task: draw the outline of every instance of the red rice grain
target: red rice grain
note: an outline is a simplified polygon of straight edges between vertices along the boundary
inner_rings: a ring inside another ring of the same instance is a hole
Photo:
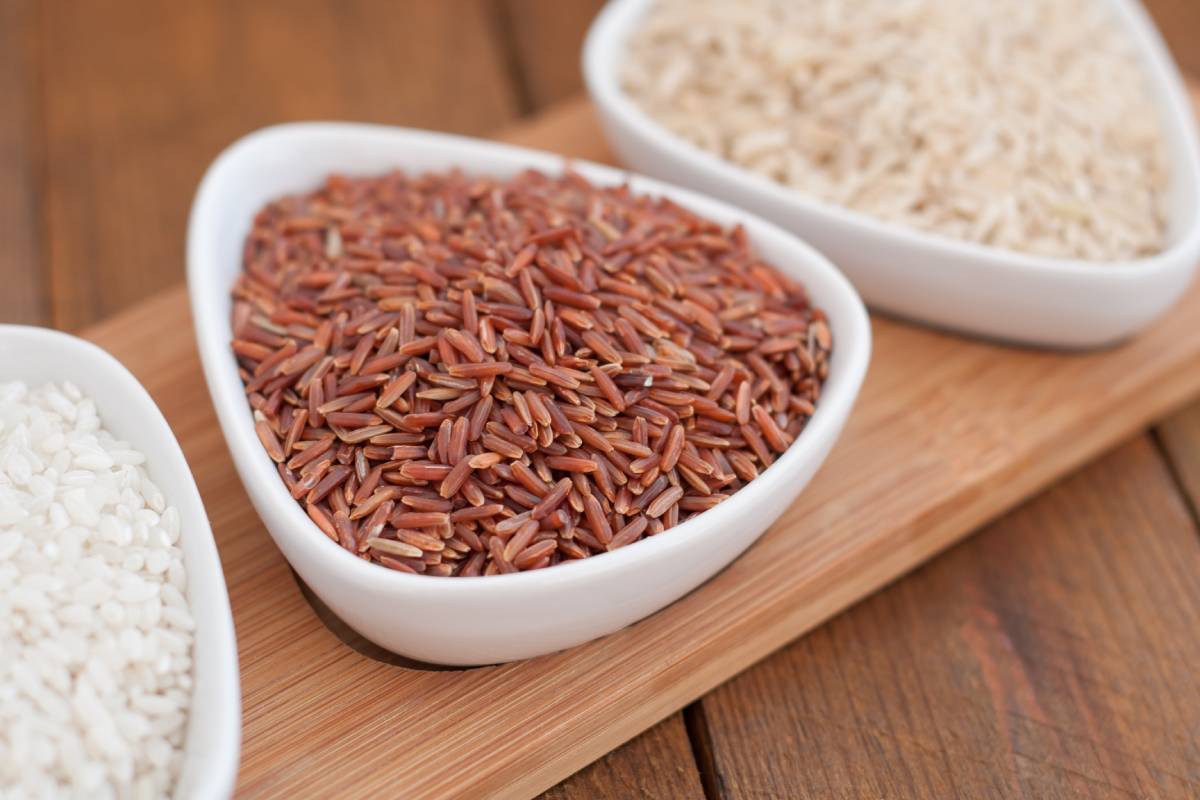
[[[536,569],[626,546],[712,508],[754,479],[801,433],[818,403],[834,343],[825,315],[810,305],[803,289],[755,257],[741,228],[728,231],[666,200],[635,196],[625,187],[597,189],[572,172],[556,179],[530,171],[504,182],[452,173],[412,177],[396,172],[376,178],[331,177],[314,193],[282,198],[259,211],[246,243],[242,273],[234,289],[233,348],[254,414],[256,434],[289,490],[325,535],[359,557],[399,571],[437,576],[481,576]]]

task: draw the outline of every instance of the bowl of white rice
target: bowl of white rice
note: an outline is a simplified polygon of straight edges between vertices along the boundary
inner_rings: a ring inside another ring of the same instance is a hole
[[[1093,348],[1128,338],[1165,312],[1190,284],[1200,253],[1200,157],[1193,111],[1181,77],[1153,23],[1137,0],[1029,0],[1022,2],[915,0],[612,0],[594,21],[582,56],[586,82],[613,152],[631,168],[712,194],[781,224],[819,248],[844,271],[873,308],[952,330],[1027,344]]]
[[[195,482],[173,433],[148,393],[118,361],[97,347],[65,333],[0,324],[0,797],[217,798],[231,795],[238,763],[241,713],[237,655],[230,606],[215,543]]]

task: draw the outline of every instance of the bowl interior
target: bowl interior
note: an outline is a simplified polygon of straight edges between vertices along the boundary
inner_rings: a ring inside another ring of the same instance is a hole
[[[463,592],[469,584],[488,593],[519,582],[553,583],[578,573],[613,570],[632,559],[648,558],[686,543],[686,523],[666,533],[613,552],[535,572],[448,581],[393,572],[354,558],[320,533],[286,491],[253,432],[252,420],[230,348],[230,289],[241,267],[242,244],[254,214],[268,201],[283,194],[314,188],[326,174],[377,174],[397,167],[413,172],[459,168],[469,173],[506,177],[531,167],[553,175],[562,172],[564,159],[546,153],[449,135],[375,126],[332,123],[301,123],[268,128],[242,139],[218,158],[202,183],[193,210],[188,244],[189,282],[202,359],[226,437],[252,493],[288,519],[288,531],[275,532],[308,547],[325,547],[328,568],[341,571],[344,577],[378,587],[396,581],[424,581],[433,592]],[[727,225],[742,221],[759,254],[804,283],[815,303],[827,311],[835,339],[835,351],[822,400],[805,433],[773,467],[725,503],[704,514],[735,521],[738,511],[785,477],[790,465],[807,459],[824,432],[838,428],[854,401],[869,359],[870,331],[864,307],[847,281],[825,258],[783,230],[715,200],[599,165],[571,161],[570,167],[601,186],[628,182],[639,193],[668,196],[699,213]]]
[[[181,542],[188,574],[188,600],[196,618],[193,702],[189,716],[184,766],[175,792],[178,797],[226,797],[232,790],[237,767],[240,738],[240,694],[236,648],[227,591],[209,523],[191,473],[170,428],[149,395],[119,362],[101,349],[74,337],[45,329],[0,325],[0,381],[22,380],[34,387],[49,382],[71,381],[95,401],[102,425],[116,437],[128,441],[147,456],[146,470],[181,516]]]
[[[621,88],[619,73],[627,40],[654,0],[612,0],[598,16],[588,34],[583,56],[584,73],[591,94],[644,136],[686,153],[702,170],[809,213],[828,216],[871,235],[886,237],[950,254],[961,253],[992,259],[1001,258],[1006,265],[1021,268],[1056,269],[1094,275],[1098,272],[1094,263],[1044,257],[1002,250],[880,220],[872,216],[814,198],[750,172],[675,135],[643,111]],[[1142,259],[1103,264],[1104,271],[1124,270],[1141,274],[1170,267],[1172,253],[1193,248],[1200,242],[1200,157],[1195,116],[1187,89],[1166,45],[1148,13],[1137,0],[1095,0],[1111,7],[1116,22],[1133,40],[1147,74],[1149,88],[1160,114],[1171,171],[1166,195],[1167,242],[1163,252]]]

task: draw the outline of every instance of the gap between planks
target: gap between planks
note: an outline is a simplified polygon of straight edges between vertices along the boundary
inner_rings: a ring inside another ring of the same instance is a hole
[[[1173,481],[1187,507],[1200,535],[1200,402],[1190,406],[1161,421],[1153,430],[1154,442],[1162,456]]]

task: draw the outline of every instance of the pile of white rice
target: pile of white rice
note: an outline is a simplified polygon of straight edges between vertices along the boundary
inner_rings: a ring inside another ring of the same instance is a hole
[[[631,35],[621,77],[625,90],[650,116],[699,147],[816,198],[932,232],[997,247],[1055,257],[1108,261],[1155,254],[1164,247],[1165,145],[1145,70],[1105,1],[1086,0],[655,0],[643,24]]]
[[[185,599],[186,579],[180,546],[180,518],[142,468],[145,456],[103,431],[94,403],[69,384],[31,389],[20,382],[0,384],[0,797],[154,798],[170,795],[179,769],[192,688],[193,620]]]

